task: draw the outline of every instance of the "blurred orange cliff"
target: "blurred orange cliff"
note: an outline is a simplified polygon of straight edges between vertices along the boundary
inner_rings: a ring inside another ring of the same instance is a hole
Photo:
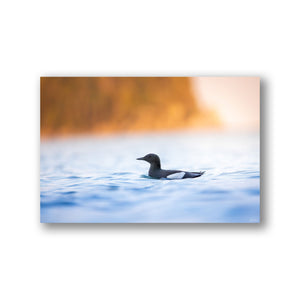
[[[65,135],[74,134],[96,134],[122,132],[173,130],[184,128],[220,128],[222,124],[216,111],[204,105],[202,101],[196,98],[193,89],[191,78],[185,77],[41,77],[41,136]]]

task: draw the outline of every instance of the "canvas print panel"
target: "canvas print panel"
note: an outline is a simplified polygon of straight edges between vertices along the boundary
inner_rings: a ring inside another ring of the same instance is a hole
[[[42,223],[255,223],[260,222],[260,191],[259,130],[260,82],[258,77],[41,77],[41,129],[40,186],[40,218]]]

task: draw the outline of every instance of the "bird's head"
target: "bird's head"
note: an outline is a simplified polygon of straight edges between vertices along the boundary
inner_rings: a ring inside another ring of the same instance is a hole
[[[137,158],[137,160],[142,160],[146,161],[151,164],[157,165],[159,167],[161,166],[160,161],[160,159],[158,155],[151,153],[149,154],[148,154],[143,157]]]

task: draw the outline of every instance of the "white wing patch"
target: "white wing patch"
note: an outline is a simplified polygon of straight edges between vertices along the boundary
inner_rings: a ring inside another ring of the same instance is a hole
[[[179,173],[175,173],[167,176],[168,179],[182,179],[184,177],[185,173],[186,172],[177,172]]]

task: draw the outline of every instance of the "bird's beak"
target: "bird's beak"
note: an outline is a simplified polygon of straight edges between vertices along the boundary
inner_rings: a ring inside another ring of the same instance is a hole
[[[139,157],[141,158],[137,158],[137,160],[144,160],[144,157]]]

